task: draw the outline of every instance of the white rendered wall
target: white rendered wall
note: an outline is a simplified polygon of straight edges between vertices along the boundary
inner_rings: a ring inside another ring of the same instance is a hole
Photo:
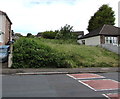
[[[96,37],[91,37],[83,39],[76,41],[81,44],[82,44],[82,40],[85,40],[85,45],[94,45],[92,46],[100,45],[100,36],[94,36]]]

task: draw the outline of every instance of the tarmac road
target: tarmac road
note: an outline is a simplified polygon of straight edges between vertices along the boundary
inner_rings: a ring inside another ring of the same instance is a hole
[[[81,83],[74,79],[70,77],[65,74],[56,74],[52,75],[3,75],[2,78],[2,97],[35,97],[33,99],[36,97],[83,97],[83,98],[87,97],[87,98],[94,97],[95,99],[99,99],[99,98],[103,99],[107,99],[106,97],[101,94],[110,93],[118,93],[118,90],[113,90],[97,91],[97,92],[93,90]],[[107,73],[95,73],[97,74],[106,77],[105,79],[110,79],[118,81],[118,72],[111,72]],[[9,98],[2,98],[4,99],[8,99]],[[10,98],[10,99],[14,99],[14,98]],[[22,99],[24,98],[20,98]],[[92,99],[94,98],[90,98]],[[15,98],[16,99],[18,98]]]

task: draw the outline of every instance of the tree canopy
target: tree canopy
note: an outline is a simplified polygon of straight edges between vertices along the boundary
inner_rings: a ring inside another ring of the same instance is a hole
[[[35,36],[31,34],[33,33],[27,33],[27,37],[33,37]]]
[[[59,31],[54,30],[56,31],[51,31],[53,30],[49,31],[46,31],[42,33],[41,34],[43,38],[51,39],[55,39],[56,35],[58,32]]]
[[[115,16],[114,12],[111,7],[108,6],[110,5],[105,4],[103,5],[99,8],[99,10],[93,15],[95,16],[91,16],[91,19],[89,21],[88,28],[87,29],[89,32],[100,27],[104,25],[104,24],[113,25],[115,24]]]

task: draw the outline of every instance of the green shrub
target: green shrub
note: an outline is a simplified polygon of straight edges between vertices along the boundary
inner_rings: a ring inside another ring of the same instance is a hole
[[[66,67],[65,64],[64,59],[65,61],[65,58],[63,54],[59,53],[52,49],[48,46],[42,43],[43,42],[36,43],[38,42],[30,38],[22,38],[20,39],[16,42],[15,42],[14,46],[13,57],[13,63],[12,68],[33,68],[48,67]]]

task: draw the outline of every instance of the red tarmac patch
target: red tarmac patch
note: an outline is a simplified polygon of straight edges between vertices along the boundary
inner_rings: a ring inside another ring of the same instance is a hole
[[[109,90],[115,90],[120,88],[117,86],[120,86],[120,83],[116,81],[109,79],[103,79],[101,80],[79,80],[79,82],[80,82],[92,89],[96,91]]]
[[[85,79],[98,78],[105,78],[105,77],[95,74],[87,73],[84,73],[80,74],[66,74],[69,76],[75,79]]]

